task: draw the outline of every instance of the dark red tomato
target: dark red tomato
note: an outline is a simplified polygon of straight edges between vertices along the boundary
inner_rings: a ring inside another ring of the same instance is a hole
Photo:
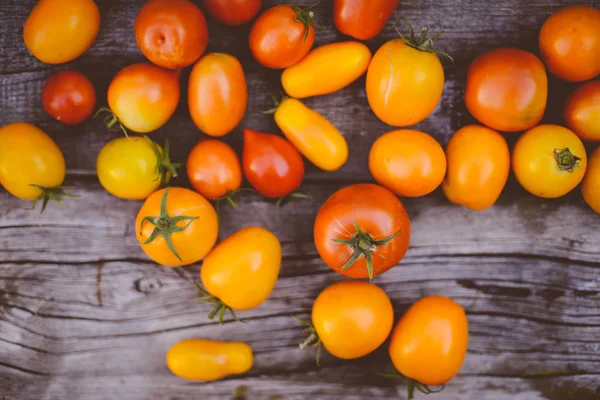
[[[51,76],[45,83],[42,92],[42,103],[45,110],[49,115],[67,125],[76,125],[88,118],[94,109],[96,102],[96,95],[94,86],[87,77],[80,73],[75,71],[61,71]]]
[[[301,185],[304,175],[304,163],[302,157],[293,145],[280,136],[258,132],[250,129],[244,129],[244,147],[242,161],[245,176],[251,185],[262,195],[269,198],[280,198],[290,194]]]
[[[372,278],[392,268],[403,258],[409,246],[410,234],[410,220],[404,207],[398,198],[389,190],[375,184],[355,184],[337,191],[325,202],[319,211],[314,226],[314,237],[317,251],[326,264],[335,271],[345,276],[356,278]]]
[[[206,8],[209,14],[218,21],[226,25],[233,26],[238,26],[246,23],[253,19],[259,11],[262,5],[262,0],[202,0],[202,3]]]
[[[360,40],[367,40],[372,38],[379,34],[399,4],[399,0],[335,0],[334,7],[334,21],[337,28],[340,32]]]

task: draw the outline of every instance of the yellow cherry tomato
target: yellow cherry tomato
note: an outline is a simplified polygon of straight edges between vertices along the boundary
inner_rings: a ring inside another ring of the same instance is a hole
[[[259,227],[247,227],[235,233],[217,245],[204,260],[201,270],[201,280],[204,287],[210,295],[218,300],[214,309],[210,316],[212,318],[220,310],[219,319],[221,323],[226,309],[241,310],[247,310],[257,307],[267,299],[275,286],[280,269],[282,257],[282,251],[280,243],[276,236],[266,229]]]
[[[312,163],[323,170],[332,171],[339,169],[346,161],[348,157],[348,146],[346,140],[335,126],[322,115],[304,105],[301,101],[287,97],[278,106],[275,112],[275,121],[288,140]]]
[[[510,152],[506,141],[502,135],[497,132],[486,127],[475,125],[470,125],[460,129],[451,137],[446,150],[446,156],[448,168],[446,178],[442,184],[442,188],[447,198],[453,203],[461,205],[474,210],[483,210],[493,205],[497,200],[506,184],[510,170]]]
[[[50,64],[59,64],[68,62],[82,55],[92,44],[95,40],[99,31],[100,21],[100,14],[98,8],[93,0],[40,0],[29,15],[24,27],[24,41],[26,46],[36,58],[43,62]]]
[[[522,134],[514,148],[512,158],[513,170],[518,181],[529,192],[537,196],[547,198],[555,198],[565,195],[577,186],[583,178],[587,167],[587,157],[585,147],[575,133],[568,129],[557,125],[540,125]]]
[[[202,339],[188,339],[177,343],[170,348],[166,356],[167,365],[170,371],[177,376],[184,379],[198,381],[211,381],[220,379],[232,374],[243,374],[250,370],[253,364],[253,353],[251,348],[248,344],[241,342],[225,342]]]
[[[600,147],[598,147],[592,154],[589,160],[588,167],[581,187],[583,196],[586,202],[595,212],[600,213]]]
[[[283,87],[288,95],[295,98],[303,98],[333,93],[349,85],[366,72],[371,59],[371,53],[367,46],[359,42],[352,41],[328,44],[314,49],[298,63],[284,70],[281,79]]]

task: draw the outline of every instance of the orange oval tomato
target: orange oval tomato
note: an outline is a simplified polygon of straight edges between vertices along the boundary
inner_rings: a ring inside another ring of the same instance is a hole
[[[600,141],[600,81],[592,81],[580,86],[567,100],[564,112],[564,117],[568,127],[576,133],[582,140]]]
[[[548,92],[548,81],[543,63],[533,54],[523,50],[511,48],[503,48],[490,51],[479,56],[472,62],[468,70],[465,100],[469,112],[481,123],[493,129],[505,132],[514,132],[528,129],[538,124],[543,117],[546,107]]]
[[[600,214],[600,147],[594,151],[589,159],[586,173],[582,183],[582,187],[581,188],[583,196],[586,202],[595,212]]]
[[[242,181],[242,172],[239,158],[233,149],[225,143],[217,140],[203,140],[194,146],[187,159],[187,173],[193,188],[204,197],[214,200],[229,195],[240,188]]]
[[[281,78],[282,86],[288,95],[295,98],[303,98],[333,93],[349,85],[365,73],[371,59],[371,53],[367,46],[359,42],[341,42],[324,45],[313,50],[298,63],[284,70]]]
[[[190,113],[194,122],[199,129],[210,136],[218,137],[223,136],[232,131],[241,121],[245,113],[248,99],[246,80],[242,66],[236,58],[230,55],[221,53],[210,53],[201,58],[192,69],[189,80],[188,100]]]
[[[202,0],[202,3],[213,18],[226,25],[233,26],[238,26],[246,23],[253,19],[258,13],[262,5],[262,0]]]
[[[61,71],[52,75],[45,83],[42,92],[42,103],[45,110],[49,115],[67,125],[76,125],[82,122],[90,116],[94,109],[96,102],[96,95],[94,86],[85,75],[75,71]]]
[[[392,304],[386,293],[380,288],[374,284],[362,281],[343,281],[331,285],[321,292],[315,301],[312,310],[312,322],[315,330],[325,349],[334,356],[343,359],[355,359],[366,355],[377,349],[388,337],[393,326],[394,316]]]
[[[108,89],[108,103],[110,108],[125,128],[141,133],[146,133],[156,130],[165,124],[176,110],[180,97],[179,75],[175,72],[166,70],[151,64],[142,63],[132,65],[124,68],[113,78]]]
[[[591,79],[600,74],[600,10],[592,6],[578,5],[572,5],[558,10],[547,19],[540,30],[539,39],[540,50],[543,58],[551,73],[566,81],[579,82]]]
[[[212,248],[217,240],[218,230],[218,220],[216,212],[210,203],[199,194],[188,189],[176,187],[171,187],[154,192],[146,199],[136,218],[135,229],[137,238],[144,252],[152,259],[159,264],[172,267],[192,264],[202,259]]]
[[[518,181],[526,190],[537,196],[545,198],[555,198],[565,195],[576,187],[584,177],[587,165],[587,157],[585,147],[577,135],[568,129],[557,125],[540,125],[522,134],[514,147],[512,157],[513,170]]]
[[[250,370],[253,364],[253,353],[251,347],[245,343],[239,342],[224,342],[202,339],[188,339],[177,343],[170,348],[166,356],[167,365],[170,371],[180,378],[197,381],[211,381],[220,379],[232,374],[243,374]]]
[[[378,138],[372,146],[369,156],[369,170],[376,181],[398,195],[408,197],[416,197],[423,196],[432,192],[441,184],[446,172],[446,158],[442,147],[434,138],[427,134],[416,130],[395,130],[387,133]]]
[[[100,14],[96,3],[92,0],[40,0],[33,9],[25,24],[23,34],[25,45],[38,60],[50,64],[59,64],[71,61],[83,54],[93,43],[98,35],[100,23]]]
[[[250,49],[257,61],[264,66],[274,69],[281,69],[289,67],[297,63],[309,52],[314,42],[315,33],[314,29],[313,12],[302,9],[294,5],[286,4],[275,6],[263,12],[255,22],[250,33],[249,39]]]
[[[340,32],[353,37],[359,40],[368,40],[373,38],[379,34],[399,4],[399,0],[371,0],[367,1],[361,0],[334,0],[334,21],[337,28]]]
[[[412,305],[402,317],[392,332],[389,350],[389,354],[396,369],[403,375],[421,384],[435,386],[444,384],[453,378],[459,371],[464,361],[468,345],[468,322],[463,308],[451,299],[441,296],[430,296],[421,299]]]
[[[510,170],[510,153],[507,142],[501,134],[486,127],[475,125],[469,125],[458,130],[451,138],[446,149],[447,169],[447,174],[442,186],[445,195],[453,203],[458,204],[477,211],[483,210],[493,205],[500,195],[507,182]]]
[[[208,29],[206,20],[200,8],[188,0],[149,0],[140,10],[135,21],[135,36],[137,44],[144,55],[153,63],[161,67],[172,69],[184,68],[194,63],[204,52],[208,43]]]

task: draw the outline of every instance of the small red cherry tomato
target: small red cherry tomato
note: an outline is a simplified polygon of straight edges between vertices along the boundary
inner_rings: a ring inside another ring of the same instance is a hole
[[[202,0],[202,3],[212,17],[223,24],[231,26],[238,26],[246,23],[253,19],[257,14],[259,12],[262,5],[262,0]]]
[[[96,95],[94,86],[87,77],[80,73],[75,71],[63,71],[53,74],[45,83],[42,92],[42,103],[45,110],[49,115],[67,125],[76,125],[82,122],[90,116],[96,104]]]

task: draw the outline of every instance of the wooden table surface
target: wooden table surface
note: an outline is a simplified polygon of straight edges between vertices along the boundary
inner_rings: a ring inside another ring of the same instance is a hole
[[[378,373],[393,371],[385,345],[370,356],[354,361],[342,361],[325,354],[320,369],[315,364],[313,352],[297,349],[303,337],[302,328],[290,315],[308,318],[314,298],[324,287],[343,278],[322,263],[311,240],[315,213],[328,196],[347,183],[371,181],[366,162],[369,148],[376,137],[391,129],[372,115],[365,98],[364,79],[337,93],[305,101],[329,118],[347,138],[351,154],[348,163],[336,173],[325,173],[309,165],[304,187],[313,199],[295,202],[277,210],[274,203],[251,194],[241,196],[238,211],[223,207],[221,239],[244,226],[261,225],[275,232],[284,245],[284,260],[279,281],[270,298],[260,308],[240,314],[248,323],[215,324],[206,319],[207,306],[193,300],[200,265],[171,269],[153,264],[142,252],[134,236],[134,219],[141,203],[116,199],[101,189],[95,175],[95,159],[102,145],[117,134],[107,132],[100,121],[89,121],[78,127],[64,127],[44,113],[39,98],[45,80],[52,72],[70,67],[86,73],[96,85],[99,106],[104,104],[107,85],[121,67],[144,60],[133,38],[133,22],[143,0],[99,0],[102,22],[98,40],[80,59],[61,67],[42,64],[29,54],[22,41],[22,28],[35,0],[3,0],[0,12],[0,125],[18,121],[32,122],[48,132],[63,150],[68,166],[67,184],[74,184],[79,198],[58,206],[53,203],[43,215],[23,208],[29,205],[0,190],[0,399],[130,399],[264,399],[405,398],[405,383],[379,377]],[[471,325],[468,355],[459,376],[432,399],[517,400],[600,400],[600,218],[585,205],[578,190],[563,199],[542,200],[526,194],[512,178],[496,206],[479,213],[449,204],[440,191],[424,198],[404,200],[414,226],[410,251],[400,265],[375,280],[391,296],[397,316],[423,295],[442,294],[454,298],[465,308]],[[462,102],[467,64],[479,53],[500,46],[516,46],[536,52],[538,30],[546,17],[574,0],[403,0],[393,19],[400,25],[401,14],[418,26],[428,24],[432,31],[446,31],[439,44],[455,58],[455,64],[445,61],[446,83],[443,98],[434,113],[417,127],[445,144],[456,129],[473,121]],[[247,341],[255,351],[255,366],[248,374],[207,384],[184,382],[169,373],[163,357],[172,343],[192,337]],[[210,21],[210,51],[230,52],[239,58],[246,69],[250,100],[244,122],[224,139],[241,151],[241,127],[278,133],[272,117],[259,112],[269,107],[269,95],[280,92],[279,73],[258,66],[247,47],[248,26],[230,29]],[[184,161],[190,149],[201,137],[182,100],[175,116],[153,138],[171,138],[174,160]],[[317,21],[328,27],[317,34],[317,45],[346,39],[332,27],[332,0],[316,6]],[[561,123],[560,108],[572,86],[552,79],[546,122]],[[390,22],[379,37],[367,42],[372,51],[396,35]],[[173,185],[189,185],[184,175],[173,181]],[[581,0],[576,2],[600,6],[600,0]],[[189,70],[182,75],[185,89]],[[265,0],[266,7],[280,2]],[[508,134],[510,144],[518,135]]]

